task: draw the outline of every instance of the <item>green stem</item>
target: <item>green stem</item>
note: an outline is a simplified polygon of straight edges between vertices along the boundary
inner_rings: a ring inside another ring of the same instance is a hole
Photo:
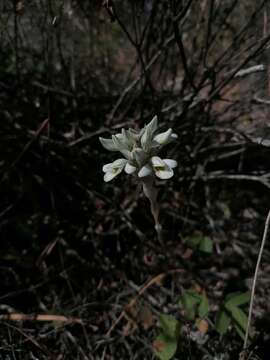
[[[154,219],[155,224],[155,228],[157,235],[158,241],[162,244],[163,244],[162,237],[162,227],[159,221],[159,206],[157,200],[157,191],[155,187],[154,186],[154,181],[152,177],[149,177],[143,180],[143,190],[145,195],[149,200],[150,202],[151,212]]]

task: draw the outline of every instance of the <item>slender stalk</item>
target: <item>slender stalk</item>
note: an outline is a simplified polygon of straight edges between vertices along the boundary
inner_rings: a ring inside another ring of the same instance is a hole
[[[158,241],[162,244],[163,244],[162,235],[162,227],[159,221],[159,206],[157,200],[157,191],[155,187],[154,186],[154,180],[152,177],[148,177],[143,180],[143,190],[145,195],[149,200],[150,202],[151,212],[153,216],[155,224],[155,228],[157,235]]]
[[[252,287],[250,304],[249,308],[249,312],[246,331],[245,336],[243,348],[243,351],[245,351],[247,347],[250,329],[252,314],[255,295],[256,284],[257,282],[259,269],[262,257],[265,244],[267,239],[270,222],[270,210],[269,210],[265,223],[264,231],[260,249],[257,260],[254,276]]]

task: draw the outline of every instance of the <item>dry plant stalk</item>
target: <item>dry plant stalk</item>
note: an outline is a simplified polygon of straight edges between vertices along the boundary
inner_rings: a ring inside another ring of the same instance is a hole
[[[37,314],[31,315],[33,314],[15,313],[9,313],[11,314],[6,314],[0,315],[0,321],[25,321],[52,322],[62,322],[67,323],[65,322],[72,323],[82,323],[82,320],[78,318],[67,317],[62,315],[42,314]]]
[[[245,358],[245,354],[247,347],[248,343],[248,339],[250,331],[253,307],[254,303],[256,286],[261,261],[265,244],[267,239],[270,222],[270,209],[269,211],[266,220],[261,244],[260,249],[258,256],[255,270],[254,275],[251,293],[251,296],[249,310],[247,326],[245,336],[243,347],[243,351],[241,353],[239,358],[240,360],[244,360]]]

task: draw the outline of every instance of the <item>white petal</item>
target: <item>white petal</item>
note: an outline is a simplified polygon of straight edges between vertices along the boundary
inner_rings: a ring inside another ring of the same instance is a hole
[[[138,177],[141,177],[139,178],[149,176],[152,172],[152,170],[150,166],[148,165],[144,165],[146,166],[143,166],[140,170],[138,174]]]
[[[165,132],[159,134],[154,137],[154,140],[158,143],[162,145],[167,143],[169,140],[172,134],[172,130],[171,128],[169,129]]]
[[[162,160],[162,159],[156,156],[155,156],[151,158],[151,161],[154,167],[164,167],[166,165]]]
[[[126,163],[124,171],[128,174],[132,174],[133,173],[136,171],[136,167],[128,163]]]
[[[104,177],[104,181],[106,182],[110,181],[116,176],[121,173],[127,162],[127,160],[125,159],[118,159],[111,163],[107,164],[103,166],[103,171],[105,172]]]
[[[112,170],[112,163],[107,163],[109,164],[105,164],[102,168],[103,172],[107,172],[111,170]]]
[[[175,168],[177,165],[177,161],[176,161],[172,159],[163,159],[164,162],[171,168]]]
[[[163,160],[158,157],[154,156],[156,157],[152,157],[151,161],[152,161],[153,166],[155,174],[155,175],[161,179],[168,179],[172,177],[173,175],[173,171],[169,165]],[[169,160],[171,159],[166,159]],[[173,165],[175,165],[174,163]]]
[[[111,171],[107,172],[104,174],[104,181],[107,182],[111,181],[112,179],[118,175],[121,171],[109,172]]]
[[[179,136],[175,133],[172,133],[171,136],[172,139],[177,139],[178,137]]]
[[[167,169],[169,170],[165,169],[167,170],[161,170],[155,171],[155,174],[158,178],[163,179],[168,179],[172,177],[173,175],[174,174],[172,169]]]
[[[115,160],[112,164],[112,166],[113,168],[118,167],[116,168],[121,167],[123,170],[124,165],[125,166],[127,162],[127,160],[123,158],[122,158]]]

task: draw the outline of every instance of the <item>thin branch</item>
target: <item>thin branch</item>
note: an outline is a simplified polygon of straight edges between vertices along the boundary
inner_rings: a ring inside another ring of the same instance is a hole
[[[193,80],[192,75],[188,67],[186,55],[184,46],[181,35],[179,31],[179,29],[177,21],[173,20],[173,25],[175,41],[178,47],[182,62],[185,73],[188,80],[193,89],[197,92],[197,89],[195,85]]]
[[[254,181],[260,183],[269,189],[270,189],[270,174],[259,175],[255,175],[235,174],[226,174],[218,172],[214,172],[198,177],[196,177],[192,180],[197,180],[201,178],[206,181],[209,180],[223,179],[234,180],[239,180],[244,181],[242,180],[249,181]]]
[[[252,287],[250,304],[249,309],[248,320],[247,325],[244,342],[243,349],[243,351],[245,351],[247,347],[250,329],[252,316],[253,307],[254,303],[256,286],[258,277],[259,270],[263,253],[264,247],[268,236],[268,232],[270,224],[270,209],[269,211],[265,222],[265,226],[262,240],[261,245],[258,256],[254,275]],[[241,358],[241,353],[240,355],[240,360]]]
[[[140,74],[140,76],[139,76],[135,79],[124,89],[109,116],[109,120],[113,119],[113,116],[114,118],[116,112],[122,103],[126,96],[139,82],[144,74]],[[161,49],[158,50],[149,62],[145,67],[145,71],[149,70],[155,63],[164,51],[174,39],[174,35],[171,35],[171,36],[167,38]]]
[[[39,314],[35,315],[20,313],[12,313],[8,314],[4,314],[0,315],[0,321],[20,321],[18,322],[27,321],[48,322],[53,322],[76,323],[82,323],[82,320],[78,318],[74,318],[68,317],[62,315],[44,314]]]

